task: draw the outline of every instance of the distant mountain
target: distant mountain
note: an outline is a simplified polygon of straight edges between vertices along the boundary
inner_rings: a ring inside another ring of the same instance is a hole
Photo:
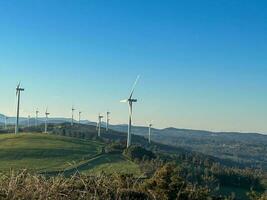
[[[48,119],[48,123],[57,124],[68,122],[71,122],[71,118],[68,118],[56,117],[54,118],[50,118]],[[28,118],[24,117],[20,117],[20,123],[23,127],[23,125],[28,125]],[[16,117],[8,117],[8,121],[6,122],[10,125],[11,124],[15,124],[16,122]],[[82,125],[83,124],[96,125],[96,123],[95,122],[91,122],[87,120],[81,120]],[[5,123],[5,115],[1,114],[0,115],[0,124],[3,123],[1,124]],[[38,120],[38,124],[41,124],[45,122],[45,118],[43,117],[39,117]],[[34,116],[33,118],[30,118],[30,125],[32,125],[36,123]],[[74,120],[75,123],[78,123],[78,121]]]

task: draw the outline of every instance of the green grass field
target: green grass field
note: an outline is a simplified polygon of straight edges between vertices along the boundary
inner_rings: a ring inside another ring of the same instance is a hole
[[[93,141],[88,141],[72,138],[51,135],[37,134],[22,134],[16,135],[8,134],[0,135],[0,170],[4,171],[12,169],[20,169],[25,168],[31,170],[38,171],[42,171],[63,170],[69,167],[69,166],[74,160],[76,163],[89,158],[97,154],[101,151],[103,144]]]
[[[102,148],[104,144],[96,141],[84,140],[73,138],[60,136],[40,134],[25,133],[16,135],[12,134],[4,134],[0,135],[0,172],[5,172],[11,169],[17,170],[22,169],[26,169],[30,171],[45,173],[46,172],[52,175],[63,172],[67,175],[74,173],[78,170],[83,173],[97,174],[103,171],[107,173],[112,173],[116,172],[121,173],[129,173],[139,177],[141,174],[138,165],[126,159],[120,154],[101,154]]]
[[[132,174],[135,176],[141,176],[142,174],[138,165],[128,160],[121,155],[117,154],[110,155],[106,154],[95,159],[90,162],[91,167],[90,167],[86,170],[82,171],[85,173],[94,174],[98,174],[102,172],[102,171],[109,174],[118,173],[128,174]]]

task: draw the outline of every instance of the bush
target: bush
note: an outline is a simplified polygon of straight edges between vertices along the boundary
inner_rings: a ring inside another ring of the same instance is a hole
[[[156,157],[154,153],[143,148],[144,147],[138,146],[132,146],[124,150],[124,155],[128,157],[132,160],[136,160],[140,161],[141,160],[148,160],[155,159]]]
[[[105,152],[108,153],[122,153],[125,148],[125,145],[123,145],[119,143],[112,143],[108,145],[105,147]]]
[[[148,200],[150,199],[148,195],[144,192],[131,189],[123,189],[118,192],[118,200]]]

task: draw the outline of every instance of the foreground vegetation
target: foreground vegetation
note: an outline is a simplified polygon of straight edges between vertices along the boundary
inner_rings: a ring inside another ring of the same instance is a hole
[[[155,200],[170,200],[174,199],[189,200],[217,200],[222,199],[227,200],[236,199],[232,196],[224,197],[214,196],[212,189],[207,186],[193,184],[183,178],[180,174],[180,169],[171,164],[167,163],[158,169],[151,178],[145,179],[137,179],[130,175],[115,174],[109,175],[102,173],[97,176],[83,175],[78,173],[68,178],[60,175],[48,178],[40,175],[34,175],[25,171],[15,172],[11,172],[7,175],[0,175],[0,199],[19,199],[23,200],[36,199],[53,199],[57,200],[90,199],[114,199],[123,200],[127,199],[136,200],[140,199]],[[266,194],[260,195],[253,191],[247,193],[251,200],[266,200],[267,198]]]
[[[265,194],[267,177],[265,172],[259,169],[243,168],[238,166],[227,165],[209,156],[155,143],[148,144],[146,139],[140,137],[132,137],[140,145],[133,145],[129,148],[125,149],[125,134],[117,132],[104,133],[99,139],[94,127],[78,126],[73,128],[64,125],[50,126],[50,136],[38,133],[33,134],[7,135],[0,135],[1,162],[0,169],[3,173],[0,177],[0,199],[164,199],[180,199],[184,200],[199,199],[212,199],[263,200],[267,198]],[[8,170],[8,166],[13,162],[13,170]],[[22,167],[28,170],[21,171]]]

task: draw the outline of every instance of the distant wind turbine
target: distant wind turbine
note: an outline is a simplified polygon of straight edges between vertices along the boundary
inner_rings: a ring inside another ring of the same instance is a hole
[[[82,112],[80,110],[79,112],[79,125],[81,122],[81,116]]]
[[[45,114],[46,118],[45,119],[45,133],[47,133],[47,127],[48,117],[50,114],[49,112],[48,114],[48,109],[47,107]]]
[[[8,118],[9,117],[5,116],[5,130],[7,130],[7,126]]]
[[[106,114],[106,129],[107,133],[109,129],[110,115],[112,113],[108,112]]]
[[[30,120],[31,116],[29,114],[28,116],[28,129],[30,126]]]
[[[127,144],[127,148],[131,146],[131,136],[132,120],[132,104],[135,102],[137,102],[137,99],[134,99],[132,98],[134,90],[135,90],[135,87],[140,77],[141,76],[137,76],[136,80],[133,86],[132,90],[128,99],[122,100],[120,101],[123,103],[128,103],[129,107],[129,120],[128,131]]]
[[[16,89],[16,94],[18,102],[17,103],[17,116],[16,120],[15,133],[16,135],[19,131],[19,117],[20,103],[20,95],[23,90],[24,92],[24,88],[22,88],[20,87],[20,83],[19,83]]]
[[[149,145],[151,142],[151,129],[153,125],[151,123],[148,125],[149,133]]]
[[[38,124],[38,115],[39,113],[38,108],[35,113],[36,114],[35,119],[35,125],[37,128]]]
[[[71,126],[73,126],[74,122],[74,113],[75,109],[72,105],[72,115]]]
[[[101,124],[103,116],[102,117],[99,113],[98,120],[98,137],[102,136],[101,135]]]

